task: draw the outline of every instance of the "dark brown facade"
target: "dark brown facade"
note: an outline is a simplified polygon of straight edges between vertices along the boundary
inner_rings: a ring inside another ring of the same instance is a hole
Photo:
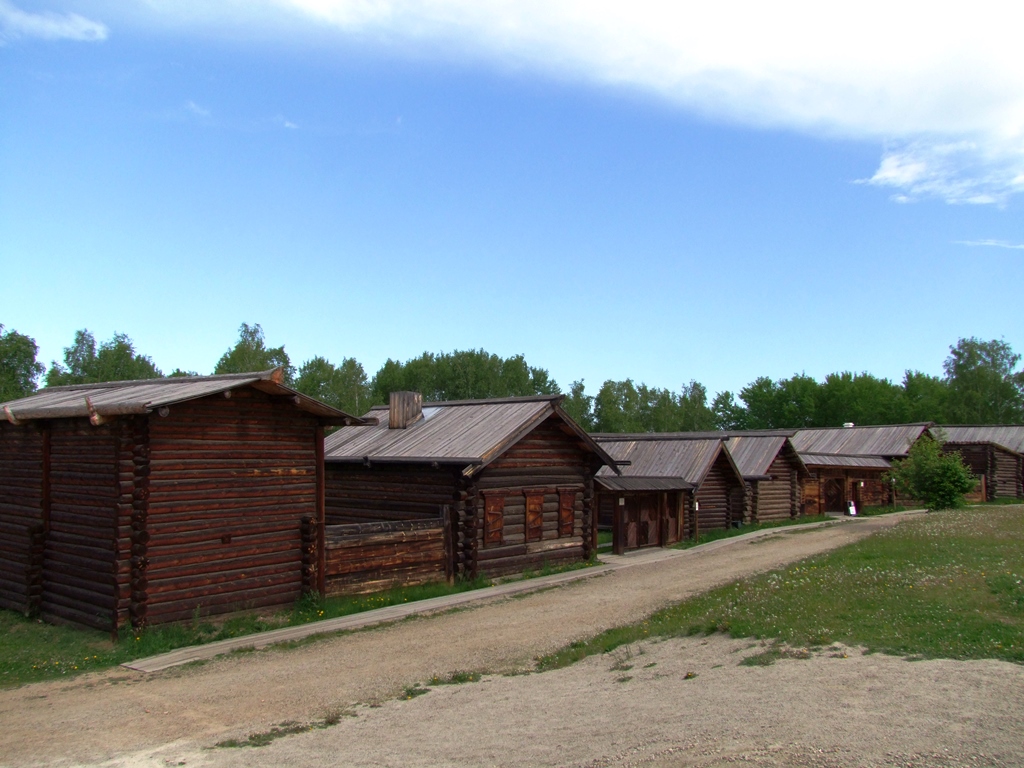
[[[0,550],[0,606],[35,613],[48,621],[72,623],[107,630],[187,619],[197,613],[208,615],[294,602],[304,588],[302,522],[322,515],[322,448],[324,415],[299,408],[293,393],[265,380],[267,392],[229,378],[221,392],[145,412],[103,416],[101,408],[89,417],[33,418],[22,423],[0,423],[0,474],[3,487],[0,521],[5,543]],[[344,415],[318,403],[314,410],[334,413],[336,422]],[[59,393],[43,391],[51,400]]]
[[[598,489],[596,494],[600,518],[613,534],[612,545],[613,554],[617,554],[646,547],[668,546],[693,536],[695,523],[692,490],[656,491],[614,490]]]
[[[887,506],[898,502],[890,486],[881,479],[886,469],[852,468],[808,465],[809,475],[802,481],[801,496],[802,515],[820,515],[828,513],[847,513],[849,501],[853,503],[858,511],[868,507]]]
[[[326,520],[329,532],[336,525],[411,522],[440,525],[448,519],[448,549],[434,556],[450,558],[450,563],[437,562],[433,576],[446,572],[469,578],[498,576],[588,559],[594,550],[593,476],[606,460],[588,444],[586,437],[558,407],[559,397],[424,404],[424,413],[444,412],[435,423],[414,418],[407,427],[388,429],[389,411],[371,412],[384,422],[380,429],[353,427],[328,446],[326,466]],[[421,581],[401,565],[402,558],[415,555],[396,539],[392,585]],[[478,419],[494,421],[490,448],[471,440]],[[354,579],[332,581],[329,576],[326,591],[328,595],[361,590]],[[400,455],[406,442],[430,455],[416,457]],[[462,457],[444,456],[446,450]]]
[[[659,434],[596,434],[595,439],[615,460],[629,463],[621,468],[621,476],[612,475],[608,469],[601,469],[597,479],[599,512],[602,525],[611,527],[613,550],[617,554],[647,546],[667,546],[686,538],[696,537],[701,531],[726,527],[743,522],[746,490],[742,476],[726,449],[723,437],[694,438],[685,433],[663,433]]]
[[[994,443],[962,443],[946,442],[943,446],[943,452],[959,452],[964,462],[976,476],[984,479],[986,500],[991,501],[1000,498],[1024,498],[1024,456]]]

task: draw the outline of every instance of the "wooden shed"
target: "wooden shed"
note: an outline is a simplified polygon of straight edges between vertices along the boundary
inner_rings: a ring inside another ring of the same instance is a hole
[[[322,458],[324,425],[362,423],[358,419],[283,386],[280,369],[260,373],[135,381],[49,388],[3,405],[0,432],[0,606],[57,621],[114,631],[129,624],[134,627],[256,607],[289,605],[303,590],[302,521],[322,517],[323,481]]]
[[[801,490],[803,514],[812,515],[847,511],[849,501],[859,509],[898,503],[894,491],[882,479],[894,459],[905,458],[911,446],[930,430],[932,423],[909,424],[805,429],[796,431],[790,440],[808,471]]]
[[[329,436],[326,442],[326,540],[324,592],[332,595],[392,585],[418,583],[454,574],[495,576],[588,559],[594,550],[593,481],[597,469],[615,462],[561,409],[562,395],[424,403],[418,393],[392,393],[390,403],[366,414],[376,425],[346,427]]]
[[[1024,425],[951,425],[938,428],[939,435],[945,439],[943,451],[959,451],[965,463],[977,475],[983,479],[986,500],[994,500],[998,498],[1024,498]]]
[[[609,468],[600,469],[597,478],[599,510],[604,524],[611,527],[613,534],[613,550],[616,554],[647,546],[666,546],[687,537],[695,537],[701,530],[724,528],[742,521],[745,491],[743,477],[725,447],[722,437],[699,439],[687,433],[645,433],[641,434],[598,434],[592,437],[622,466],[618,475]]]
[[[793,446],[788,434],[780,433],[735,432],[728,435],[726,447],[744,478],[746,485],[746,500],[744,510],[744,522],[754,524],[782,521],[800,516],[802,510],[801,493],[803,480],[809,478],[809,472]]]

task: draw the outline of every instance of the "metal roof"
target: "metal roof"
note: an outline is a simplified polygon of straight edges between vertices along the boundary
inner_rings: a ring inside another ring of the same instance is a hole
[[[890,460],[877,456],[855,456],[832,454],[798,453],[805,466],[826,466],[860,468],[868,468],[889,469],[891,465]]]
[[[613,484],[632,484],[637,487],[621,489],[626,490],[670,490],[695,488],[702,483],[707,473],[723,448],[724,441],[717,438],[696,439],[663,433],[596,435],[595,440],[617,461],[629,461],[629,465],[621,468],[621,477],[612,479]],[[612,472],[606,467],[598,471],[597,480],[603,484]],[[656,480],[657,487],[649,487]],[[730,464],[734,464],[726,451]]]
[[[298,408],[320,418],[329,424],[361,423],[362,420],[283,385],[281,368],[260,372],[194,377],[177,377],[49,387],[23,398],[0,404],[5,418],[14,422],[39,419],[90,417],[95,421],[99,418],[148,413],[161,408],[248,386],[253,387],[268,394],[292,398]]]
[[[804,429],[798,431],[791,439],[794,447],[801,456],[808,453],[847,456],[906,457],[909,447],[932,426],[931,422],[911,424]]]
[[[946,438],[946,442],[955,443],[991,443],[1017,453],[1024,453],[1024,425],[944,425],[939,428]]]
[[[376,425],[345,427],[328,436],[325,442],[325,460],[336,462],[418,463],[437,463],[462,465],[464,474],[470,475],[492,461],[549,417],[556,416],[578,437],[584,448],[595,453],[606,463],[614,466],[614,460],[561,409],[562,395],[423,403],[423,417],[404,429],[389,429],[389,406],[377,406],[365,416],[376,418]]]

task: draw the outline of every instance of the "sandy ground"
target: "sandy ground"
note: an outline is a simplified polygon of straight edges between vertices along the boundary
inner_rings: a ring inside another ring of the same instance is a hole
[[[717,766],[721,765],[876,766],[1024,765],[1024,667],[998,662],[913,662],[835,647],[803,659],[785,659],[770,667],[739,666],[741,658],[759,649],[753,641],[713,637],[645,643],[553,672],[511,675],[531,668],[535,657],[609,627],[637,620],[659,607],[723,583],[841,546],[896,522],[893,518],[875,518],[817,530],[797,532],[623,570],[537,593],[281,649],[247,653],[152,675],[122,670],[0,692],[0,765],[209,766],[438,766]],[[293,722],[312,722],[343,711],[337,725],[285,737],[261,748],[215,749],[215,743]],[[491,672],[482,682],[432,688],[429,693],[405,701],[403,688],[461,670]]]

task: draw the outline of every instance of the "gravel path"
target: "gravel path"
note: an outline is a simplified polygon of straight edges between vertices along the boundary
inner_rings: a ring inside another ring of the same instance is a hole
[[[151,766],[184,765],[431,765],[714,766],[742,762],[755,765],[1024,765],[1024,669],[999,662],[914,662],[835,649],[806,660],[785,660],[766,668],[737,666],[752,644],[719,637],[654,642],[553,672],[507,677],[502,674],[529,669],[535,657],[604,629],[637,620],[664,605],[727,582],[853,542],[898,520],[888,517],[781,535],[623,570],[522,597],[494,600],[455,611],[319,640],[291,648],[252,652],[152,674],[122,670],[0,692],[0,765],[68,765]],[[347,713],[336,726],[286,737],[260,749],[208,749],[217,742],[267,730],[286,722],[311,722],[340,711]],[[397,699],[406,686],[460,670],[492,672],[483,683],[438,687],[412,700]]]

